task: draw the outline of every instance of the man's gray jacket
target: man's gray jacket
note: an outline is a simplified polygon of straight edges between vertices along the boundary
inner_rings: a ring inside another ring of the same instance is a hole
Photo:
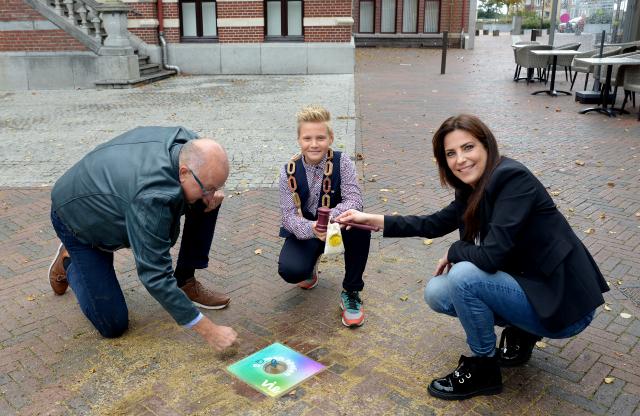
[[[170,247],[174,245],[180,233],[180,218],[184,211],[185,202],[178,174],[179,165],[178,158],[181,145],[197,137],[194,133],[181,127],[140,127],[123,134],[97,147],[68,170],[55,184],[52,191],[52,208],[78,240],[97,248],[112,251],[125,247],[131,247],[135,260],[139,278],[149,292],[172,316],[181,325],[188,324],[198,316],[199,312],[183,291],[178,289],[173,273]]]

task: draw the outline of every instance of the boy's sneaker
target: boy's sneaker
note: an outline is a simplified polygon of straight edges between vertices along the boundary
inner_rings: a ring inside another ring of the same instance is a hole
[[[318,282],[318,263],[316,263],[316,264],[313,271],[312,277],[308,279],[306,279],[298,283],[297,286],[301,288],[301,289],[308,290],[312,289],[317,286]]]
[[[364,322],[364,318],[363,303],[359,296],[359,291],[342,291],[340,306],[342,310],[342,323],[348,327],[361,326]]]

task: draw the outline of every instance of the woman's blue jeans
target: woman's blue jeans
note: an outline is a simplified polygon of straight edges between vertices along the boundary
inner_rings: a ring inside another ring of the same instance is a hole
[[[499,271],[493,274],[487,273],[470,262],[461,262],[454,265],[447,274],[433,277],[426,285],[424,295],[426,302],[434,311],[456,317],[460,320],[467,336],[467,343],[475,356],[490,356],[494,354],[496,343],[494,325],[504,326],[511,325],[542,337],[559,339],[574,336],[586,328],[592,322],[594,311],[577,322],[558,332],[551,332],[543,326],[521,287],[513,277],[507,273]]]

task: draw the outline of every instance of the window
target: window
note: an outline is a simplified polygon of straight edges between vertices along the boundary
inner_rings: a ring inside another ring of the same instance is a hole
[[[360,0],[359,19],[359,33],[374,33],[374,16],[375,14],[374,9],[374,0]]]
[[[381,33],[396,33],[396,0],[382,0],[381,7]]]
[[[181,33],[181,40],[194,42],[215,40],[217,37],[217,26],[216,21],[217,17],[216,8],[216,1],[206,0],[181,0],[180,5]]]
[[[273,40],[280,38],[286,38],[286,40],[302,40],[303,34],[302,26],[303,12],[303,3],[301,0],[291,1],[277,1],[267,0],[265,10],[266,17],[265,20],[265,35]]]
[[[418,0],[403,0],[403,21],[402,32],[407,33],[417,33],[417,24],[418,4]]]
[[[425,8],[424,31],[426,33],[439,33],[439,23],[440,1],[438,0],[425,0]]]

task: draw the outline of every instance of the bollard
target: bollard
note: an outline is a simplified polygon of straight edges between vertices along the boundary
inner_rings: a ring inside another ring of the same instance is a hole
[[[536,41],[537,31],[538,30],[532,29],[531,32],[531,36],[530,40],[532,41]]]
[[[448,31],[444,31],[443,33],[442,42],[442,48],[441,69],[441,74],[445,74],[446,66],[446,59],[448,44]]]

